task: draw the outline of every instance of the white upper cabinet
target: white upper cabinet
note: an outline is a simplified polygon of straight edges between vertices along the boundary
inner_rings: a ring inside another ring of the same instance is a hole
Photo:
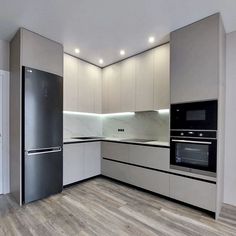
[[[171,77],[171,103],[177,103],[216,99],[218,98],[219,61],[219,29],[220,19],[219,14],[216,14],[197,22],[177,30],[171,33],[170,41],[171,49],[170,47],[171,55],[170,63]]]
[[[78,60],[75,58],[66,54],[64,54],[64,93],[63,97],[64,103],[64,110],[67,111],[77,111],[78,103],[77,105],[78,97]]]
[[[104,92],[103,99],[103,104],[104,108],[103,109],[103,113],[115,113],[120,112],[121,108],[121,97],[120,78],[120,62],[116,64],[112,65],[103,69],[103,94]]]
[[[121,104],[120,112],[128,112],[135,111],[135,57],[128,59],[121,62],[121,72],[120,76],[121,102],[120,100]]]
[[[158,47],[153,50],[154,54],[154,110],[165,109],[169,109],[170,103],[170,46],[169,44],[165,44],[159,47]]]
[[[154,106],[154,55],[153,50],[150,50],[135,57],[135,67],[136,89],[136,111],[144,111],[153,110]]]
[[[72,111],[94,113],[101,113],[101,70],[100,68],[85,62],[69,55],[64,54],[64,110],[68,111]]]

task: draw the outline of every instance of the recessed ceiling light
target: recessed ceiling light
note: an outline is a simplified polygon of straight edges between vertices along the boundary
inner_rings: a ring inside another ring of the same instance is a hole
[[[148,40],[150,44],[151,43],[154,43],[155,42],[155,38],[152,36],[150,36]]]
[[[120,55],[123,55],[121,56],[125,55],[125,50],[120,50]]]
[[[75,51],[75,53],[79,54],[80,53],[80,49],[76,48]]]
[[[99,63],[102,64],[104,63],[103,59],[99,59]]]

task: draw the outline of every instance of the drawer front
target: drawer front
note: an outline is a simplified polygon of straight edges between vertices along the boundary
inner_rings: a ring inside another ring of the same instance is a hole
[[[209,183],[192,179],[173,175],[170,175],[170,197],[190,204],[210,211],[215,212],[216,208],[216,184]]]
[[[125,164],[115,162],[107,160],[102,159],[102,166],[101,171],[102,175],[109,177],[125,182],[129,183],[129,166]]]
[[[157,171],[149,170],[144,168],[132,166],[130,166],[129,171],[129,173],[130,183],[134,185],[154,192],[157,193],[167,196],[169,196],[169,174],[163,173]]]
[[[170,150],[166,148],[152,147],[130,145],[129,159],[130,163],[131,163],[143,166],[161,170],[169,170],[169,154]]]
[[[102,142],[102,147],[101,154],[102,152],[102,157],[111,159],[125,162],[129,162],[129,145],[125,144],[118,143],[106,142]]]

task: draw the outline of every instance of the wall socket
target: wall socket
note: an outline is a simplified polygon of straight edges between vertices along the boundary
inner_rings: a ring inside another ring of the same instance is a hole
[[[118,128],[118,132],[124,132],[124,129]]]

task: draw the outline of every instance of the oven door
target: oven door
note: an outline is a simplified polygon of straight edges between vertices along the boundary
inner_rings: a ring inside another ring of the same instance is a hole
[[[206,171],[212,172],[216,172],[216,149],[217,145],[216,144],[217,140],[207,139],[199,139],[187,138],[183,139],[179,138],[171,138],[170,163],[175,166],[185,167]]]

